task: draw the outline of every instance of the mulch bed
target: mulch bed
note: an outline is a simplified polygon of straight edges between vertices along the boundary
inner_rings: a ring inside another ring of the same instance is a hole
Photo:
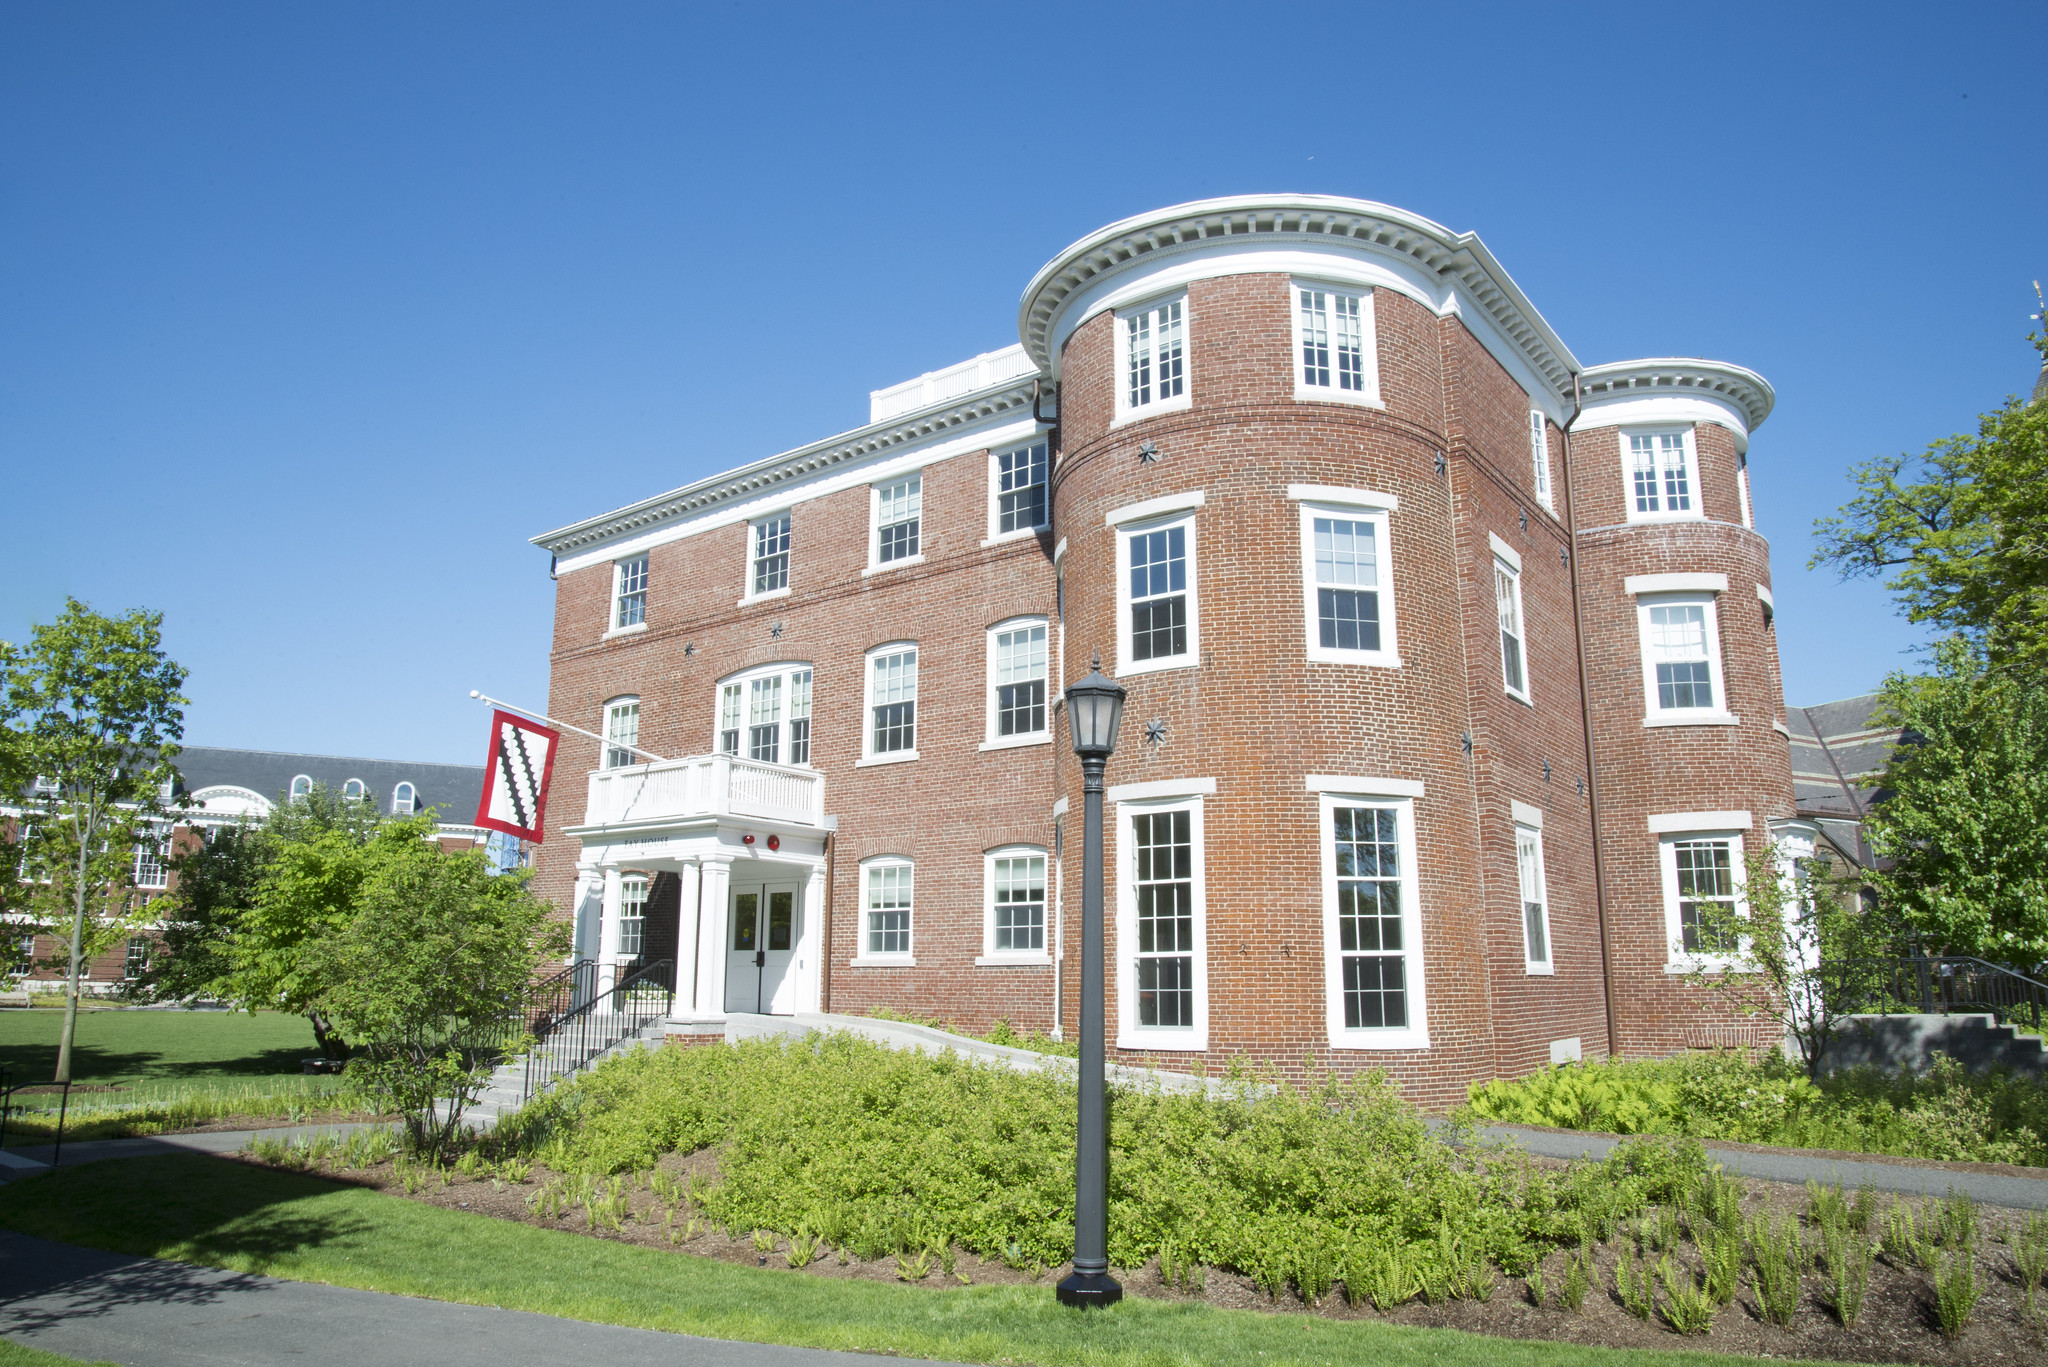
[[[1209,1268],[1201,1291],[1184,1295],[1163,1282],[1156,1262],[1114,1272],[1128,1295],[1260,1312],[1459,1329],[1488,1335],[1620,1347],[1706,1350],[1750,1356],[1950,1365],[2048,1361],[2048,1334],[2023,1322],[2021,1291],[2006,1240],[2016,1243],[2024,1216],[2002,1208],[1980,1206],[1978,1273],[1982,1294],[1968,1327],[1954,1343],[1943,1339],[1937,1326],[1931,1277],[1881,1256],[1873,1269],[1862,1318],[1854,1329],[1843,1329],[1819,1300],[1819,1276],[1809,1272],[1801,1306],[1789,1329],[1766,1323],[1749,1288],[1717,1315],[1709,1334],[1681,1337],[1658,1320],[1646,1323],[1626,1313],[1612,1288],[1620,1240],[1598,1250],[1599,1277],[1579,1313],[1566,1312],[1554,1302],[1566,1262],[1561,1253],[1544,1265],[1552,1302],[1540,1309],[1530,1303],[1522,1278],[1503,1278],[1489,1301],[1411,1302],[1388,1314],[1344,1302],[1340,1288],[1314,1308],[1289,1295],[1274,1301],[1246,1277]],[[396,1166],[388,1162],[372,1168],[319,1174],[432,1205],[794,1275],[891,1282],[903,1281],[893,1257],[866,1262],[833,1250],[799,1271],[788,1268],[783,1239],[768,1254],[683,1209],[669,1220],[667,1207],[644,1187],[634,1189],[624,1229],[591,1228],[583,1206],[568,1207],[559,1219],[538,1215],[530,1200],[556,1175],[537,1165],[523,1184],[492,1177],[431,1176],[410,1195]],[[1033,1273],[957,1249],[951,1276],[934,1262],[927,1278],[909,1284],[936,1289],[963,1284],[1039,1284],[1050,1297],[1066,1266]],[[1803,1188],[1749,1179],[1742,1213],[1805,1211]],[[716,1178],[715,1154],[666,1157],[660,1167],[676,1175]],[[2048,1292],[2036,1304],[2048,1324]]]

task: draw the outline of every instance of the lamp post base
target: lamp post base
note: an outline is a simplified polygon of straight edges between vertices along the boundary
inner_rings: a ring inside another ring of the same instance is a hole
[[[1122,1298],[1122,1287],[1109,1273],[1085,1273],[1077,1271],[1059,1283],[1056,1292],[1059,1303],[1079,1307],[1108,1307]]]

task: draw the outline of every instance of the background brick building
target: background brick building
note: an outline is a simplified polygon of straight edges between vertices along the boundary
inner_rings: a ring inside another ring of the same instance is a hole
[[[1387,1067],[1422,1101],[1454,1100],[1469,1082],[1592,1051],[1638,1054],[1761,1037],[1681,976],[1716,953],[1692,924],[1700,901],[1737,896],[1743,856],[1773,834],[1811,846],[1795,816],[1765,546],[1747,502],[1746,446],[1774,396],[1752,371],[1696,359],[1581,366],[1478,239],[1383,205],[1304,195],[1182,205],[1106,227],[1059,253],[1026,287],[1018,345],[873,394],[868,425],[534,539],[555,555],[558,592],[549,711],[614,740],[565,739],[539,889],[576,912],[579,951],[610,965],[674,957],[681,975],[674,1033],[717,1032],[733,1010],[938,1013],[965,1025],[1074,1029],[1080,770],[1064,739],[1059,693],[1097,657],[1130,693],[1109,776],[1110,1043],[1123,1061],[1214,1073],[1239,1056],[1286,1069]]]

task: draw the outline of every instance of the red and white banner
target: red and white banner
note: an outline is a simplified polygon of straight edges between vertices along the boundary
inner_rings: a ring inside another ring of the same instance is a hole
[[[544,814],[553,762],[561,733],[504,710],[494,710],[490,753],[487,762],[488,773],[475,825],[538,843],[543,839]]]

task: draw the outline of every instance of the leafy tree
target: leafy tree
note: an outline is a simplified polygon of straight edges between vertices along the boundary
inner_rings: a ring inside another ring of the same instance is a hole
[[[54,1080],[69,1081],[82,963],[124,938],[129,928],[154,910],[134,884],[136,849],[158,842],[182,727],[184,669],[169,658],[161,643],[162,614],[138,609],[110,619],[72,598],[54,624],[33,626],[27,648],[7,652],[4,686],[7,710],[15,717],[15,761],[38,779],[18,830],[20,862],[30,917],[46,927],[69,921],[67,1000]]]
[[[566,949],[566,930],[527,889],[525,873],[494,875],[480,851],[445,852],[427,838],[431,817],[385,824],[352,862],[354,915],[308,941],[299,957],[297,980],[307,985],[314,1005],[359,1048],[349,1073],[404,1117],[409,1150],[436,1160],[459,1132],[465,1110],[481,1095],[510,1005],[544,958]],[[307,879],[317,880],[328,862],[315,860]]]

